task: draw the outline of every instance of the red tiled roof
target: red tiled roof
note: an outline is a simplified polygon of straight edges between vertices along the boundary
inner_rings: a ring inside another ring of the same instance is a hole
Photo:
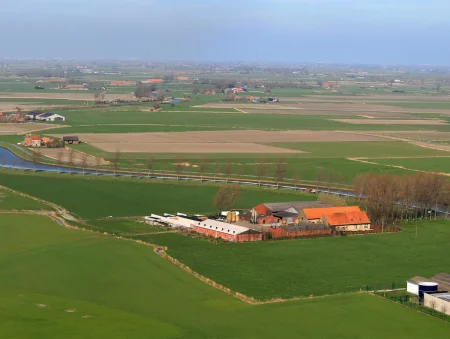
[[[32,135],[31,140],[41,140],[40,136],[33,136]]]
[[[338,226],[351,225],[366,224],[370,224],[370,220],[366,212],[362,211],[355,212],[348,212],[340,213],[326,214],[325,217],[327,221],[330,226]]]
[[[303,210],[305,215],[308,219],[320,219],[323,215],[327,215],[337,213],[353,212],[357,212],[361,209],[357,206],[343,206],[341,207],[337,207],[315,208],[306,208]]]

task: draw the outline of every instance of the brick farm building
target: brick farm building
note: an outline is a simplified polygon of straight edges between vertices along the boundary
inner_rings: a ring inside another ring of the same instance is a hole
[[[263,234],[255,230],[250,229],[246,227],[234,225],[210,219],[206,219],[208,220],[193,222],[192,229],[199,233],[200,233],[217,238],[221,238],[228,241],[236,242],[240,242],[259,241],[263,240]]]

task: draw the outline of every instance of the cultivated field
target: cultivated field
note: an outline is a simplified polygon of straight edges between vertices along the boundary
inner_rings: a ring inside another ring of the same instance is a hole
[[[45,130],[52,129],[56,126],[51,124],[45,123],[0,123],[0,135],[23,134],[40,131]]]
[[[86,219],[91,219],[112,216],[143,216],[152,213],[174,213],[178,212],[189,213],[212,213],[217,209],[212,205],[212,200],[218,189],[217,185],[180,183],[170,182],[166,183],[156,180],[139,180],[87,177],[73,177],[68,180],[67,176],[61,175],[12,173],[0,172],[0,184],[16,190],[60,205]],[[316,200],[317,196],[304,193],[269,190],[247,187],[243,187],[235,208],[249,208],[261,202],[307,200]]]
[[[324,238],[253,243],[243,245],[227,243],[217,245],[201,240],[189,238],[178,234],[161,234],[138,236],[137,238],[168,247],[168,253],[196,271],[226,286],[259,299],[286,298],[301,296],[319,295],[364,290],[368,284],[372,288],[392,288],[393,282],[397,288],[405,286],[406,280],[414,276],[432,276],[442,271],[447,271],[450,266],[450,259],[445,257],[447,244],[450,240],[450,220],[418,222],[418,238],[415,237],[415,227],[413,223],[404,225],[401,233],[359,236]],[[432,261],[437,257],[442,258],[438,261]]]
[[[44,216],[12,215],[0,215],[0,296],[2,300],[0,307],[1,336],[5,338],[66,338],[74,334],[87,339],[109,338],[113,339],[153,337],[158,338],[287,338],[350,337],[379,338],[381,326],[384,338],[447,338],[449,328],[448,324],[406,309],[377,297],[363,294],[347,295],[267,305],[249,305],[205,284],[156,255],[150,247],[102,235],[65,229]],[[352,322],[347,321],[351,313]]]
[[[419,126],[426,125],[444,125],[448,123],[442,120],[432,119],[412,120],[414,119],[406,120],[397,120],[391,119],[387,120],[377,119],[332,119],[335,121],[346,123],[364,125],[370,124],[371,125],[421,125]]]

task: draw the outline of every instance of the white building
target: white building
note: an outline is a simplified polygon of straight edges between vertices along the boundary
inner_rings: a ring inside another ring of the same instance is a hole
[[[56,121],[65,121],[65,117],[54,113],[43,113],[36,116],[36,120],[43,121],[53,122]]]
[[[429,279],[417,276],[413,278],[412,278],[407,281],[407,292],[415,295],[419,295],[419,283],[429,281]]]
[[[162,217],[158,220],[161,222],[170,225],[168,226],[176,227],[191,228],[192,225],[196,223],[196,221],[178,216],[175,216],[171,217]]]

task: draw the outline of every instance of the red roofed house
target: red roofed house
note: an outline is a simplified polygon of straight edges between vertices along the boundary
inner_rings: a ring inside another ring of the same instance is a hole
[[[366,231],[370,230],[371,222],[366,212],[362,211],[356,211],[352,212],[341,212],[329,214],[324,214],[321,219],[324,224],[330,227],[334,228],[338,231]]]
[[[321,222],[322,215],[328,214],[352,212],[359,212],[360,208],[357,206],[342,206],[340,207],[333,207],[311,208],[304,208],[299,214],[299,219],[302,221],[308,221],[314,223]]]
[[[27,137],[25,138],[24,142],[24,146],[40,147],[42,143],[40,136],[34,135],[35,136]]]

